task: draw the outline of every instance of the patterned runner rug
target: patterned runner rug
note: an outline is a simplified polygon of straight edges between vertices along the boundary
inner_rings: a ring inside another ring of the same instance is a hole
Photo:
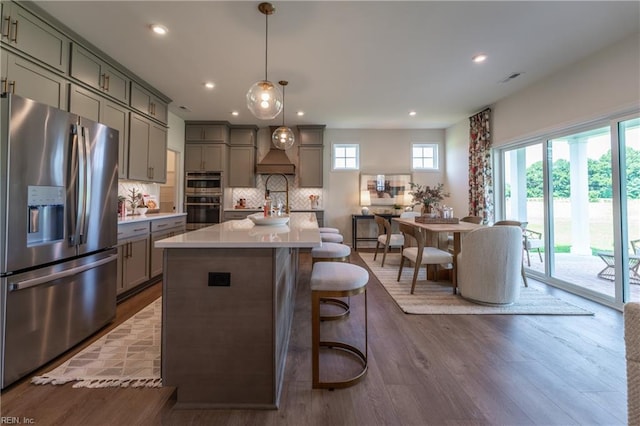
[[[530,287],[522,287],[519,300],[511,306],[486,306],[473,303],[453,294],[451,284],[447,282],[426,281],[425,268],[421,268],[418,277],[414,294],[410,294],[411,285],[413,274],[413,267],[404,266],[400,282],[396,281],[401,258],[398,253],[388,254],[384,268],[380,267],[382,255],[378,254],[376,261],[373,261],[373,253],[366,253],[358,252],[362,259],[402,310],[409,314],[536,314],[559,315],[593,315],[593,313]]]
[[[33,378],[31,383],[60,385],[72,381],[76,381],[73,387],[101,388],[106,387],[161,387],[160,368],[161,353],[160,348],[162,299],[159,298],[148,306],[61,365],[49,372]]]

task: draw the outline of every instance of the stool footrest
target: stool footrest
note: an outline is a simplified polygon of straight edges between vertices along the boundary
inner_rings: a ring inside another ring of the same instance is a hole
[[[333,298],[321,298],[319,303],[324,303],[334,305],[340,307],[344,311],[337,314],[331,315],[321,315],[320,318],[321,321],[325,321],[338,320],[343,318],[350,313],[350,307],[348,303],[342,300]]]
[[[368,368],[367,356],[357,348],[344,342],[332,341],[319,341],[319,347],[325,347],[330,349],[343,350],[359,359],[363,366],[362,370],[352,377],[348,379],[339,381],[329,382],[314,381],[313,388],[320,389],[330,389],[345,388],[353,385],[357,383],[366,375]]]

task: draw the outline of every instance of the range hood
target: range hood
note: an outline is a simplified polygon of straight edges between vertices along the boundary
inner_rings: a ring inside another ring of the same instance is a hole
[[[256,166],[256,174],[277,174],[279,173],[287,175],[295,175],[295,166],[288,157],[285,151],[272,146],[268,153],[265,156]]]

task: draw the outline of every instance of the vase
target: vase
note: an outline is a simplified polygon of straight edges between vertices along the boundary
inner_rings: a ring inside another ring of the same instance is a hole
[[[311,209],[318,209],[319,207],[319,200],[311,200],[310,203]]]
[[[422,215],[426,215],[431,213],[432,209],[430,205],[425,205],[423,204],[421,209],[421,213]]]

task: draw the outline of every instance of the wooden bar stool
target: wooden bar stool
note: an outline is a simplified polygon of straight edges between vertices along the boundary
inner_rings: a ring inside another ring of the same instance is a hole
[[[349,257],[351,253],[351,248],[345,244],[325,242],[320,247],[316,247],[311,250],[312,262],[312,266],[317,262],[349,262]],[[346,302],[340,299],[334,298],[323,298],[320,302],[340,307],[343,311],[334,315],[321,315],[321,321],[334,320],[343,318],[350,313],[349,298]]]
[[[312,387],[316,389],[332,389],[349,387],[359,382],[366,374],[368,367],[368,332],[366,286],[370,276],[367,270],[357,265],[341,262],[320,262],[314,265],[311,276],[312,306],[312,376],[313,380]],[[360,294],[364,292],[365,314],[364,322],[365,332],[364,352],[350,344],[338,341],[322,341],[320,337],[320,302],[322,298],[333,297],[346,297]],[[362,364],[361,370],[352,377],[336,381],[320,381],[319,352],[321,347],[338,350],[342,350],[358,359]]]

